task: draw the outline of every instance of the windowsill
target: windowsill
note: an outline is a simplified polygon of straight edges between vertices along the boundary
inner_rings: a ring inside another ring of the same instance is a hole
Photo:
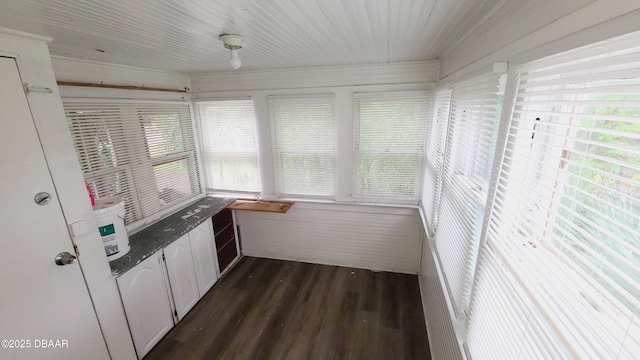
[[[142,231],[151,226],[180,211],[186,207],[206,197],[207,196],[202,193],[196,195],[183,200],[177,203],[167,206],[155,214],[127,225],[126,228],[127,232],[130,237],[137,233]]]
[[[256,193],[230,193],[226,192],[224,193],[207,193],[207,196],[214,197],[231,197],[249,199],[256,199],[266,201],[282,201],[300,203],[319,204],[340,205],[385,207],[388,208],[406,208],[417,209],[419,208],[418,201],[408,201],[405,203],[399,202],[395,203],[391,202],[379,202],[371,200],[364,200],[342,201],[323,199],[306,198],[286,197],[263,197],[259,196],[256,198]]]
[[[589,280],[589,275],[571,265],[556,252],[543,243],[533,242],[520,234],[512,233],[507,246],[492,239],[487,240],[488,245],[496,256],[496,260],[504,266],[508,274],[529,298],[542,318],[549,324],[574,322],[579,318],[585,328],[593,330],[588,333],[576,336],[580,330],[565,329],[562,337],[566,339],[574,337],[578,339],[583,336],[594,342],[598,339],[604,339],[611,334],[622,336],[621,324],[627,324],[635,316],[614,297],[602,296],[607,292]],[[547,294],[563,294],[563,299],[559,304]],[[570,305],[571,312],[564,311],[563,305]],[[631,326],[637,330],[639,326],[632,324]]]

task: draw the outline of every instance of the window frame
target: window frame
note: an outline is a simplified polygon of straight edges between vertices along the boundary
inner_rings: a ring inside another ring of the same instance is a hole
[[[250,97],[228,98],[222,98],[194,101],[194,109],[197,114],[198,124],[198,130],[201,142],[202,172],[204,174],[206,191],[210,193],[237,195],[245,195],[253,197],[263,193],[262,185],[263,171],[261,167],[260,155],[260,146],[258,140],[258,118],[256,113],[254,97]],[[228,103],[251,102],[252,114],[252,123],[250,124],[253,128],[253,143],[251,147],[241,147],[228,145],[224,146],[214,145],[209,145],[205,137],[205,126],[204,122],[208,120],[203,115],[202,107],[216,103],[221,104]],[[257,188],[242,188],[238,187],[234,189],[214,185],[215,181],[211,177],[208,169],[205,168],[209,157],[215,158],[221,156],[220,153],[224,154],[226,158],[230,156],[236,159],[250,159],[250,162],[255,162],[255,168],[257,176],[256,182]]]
[[[271,134],[274,181],[274,195],[279,198],[330,200],[335,200],[337,191],[337,127],[336,96],[332,93],[318,93],[316,94],[294,95],[268,95],[267,99],[269,114]],[[320,119],[316,126],[330,125],[326,129],[332,134],[330,142],[314,142],[312,146],[305,145],[301,146],[291,146],[284,143],[284,136],[287,131],[286,126],[280,118],[281,114],[275,111],[280,104],[303,108],[307,102],[312,105],[329,106],[329,117]],[[286,155],[298,156],[307,155],[315,155],[320,159],[325,158],[325,166],[311,167],[312,172],[320,172],[327,171],[329,177],[319,178],[320,183],[327,180],[332,181],[326,189],[322,189],[318,192],[327,191],[324,193],[299,191],[295,190],[296,185],[290,183],[286,176],[287,170],[283,160]],[[322,124],[327,119],[330,124]],[[294,190],[290,190],[293,186]]]
[[[489,295],[481,289],[487,279],[475,281],[472,297],[482,296],[485,304],[472,304],[466,347],[468,351],[491,351],[484,344],[492,340],[479,335],[493,333],[483,324],[496,314],[483,317],[481,311],[497,298],[514,298],[513,302],[495,309],[514,327],[520,326],[528,330],[521,338],[507,339],[514,334],[495,334],[504,342],[521,344],[520,348],[533,346],[532,339],[543,347],[535,349],[548,358],[628,356],[640,349],[638,338],[640,327],[633,319],[633,310],[627,309],[630,321],[623,319],[618,329],[606,316],[624,316],[620,306],[606,303],[616,295],[604,291],[600,284],[578,273],[588,272],[553,243],[558,235],[553,232],[561,229],[562,235],[577,236],[567,232],[579,228],[574,219],[560,213],[569,209],[568,216],[585,216],[562,202],[567,200],[572,206],[579,202],[577,191],[597,202],[601,198],[570,183],[569,178],[582,177],[568,168],[572,165],[584,166],[581,160],[572,159],[572,152],[607,163],[608,158],[585,150],[575,150],[577,142],[601,147],[608,143],[579,138],[577,128],[601,134],[599,125],[583,125],[581,120],[619,121],[622,116],[590,115],[586,108],[604,106],[607,101],[592,101],[597,105],[585,105],[590,101],[575,94],[621,95],[615,82],[634,80],[640,86],[640,71],[638,65],[640,43],[630,35],[560,53],[530,62],[510,71],[513,96],[510,112],[503,114],[503,125],[509,128],[501,135],[500,158],[492,179],[491,200],[483,231],[482,253],[490,253],[493,271],[510,278],[509,285],[499,293],[493,292]],[[552,125],[541,114],[566,118],[551,132],[543,127]],[[519,312],[532,314],[518,322],[506,314]],[[523,247],[538,254],[535,260],[521,254]],[[532,221],[534,229],[527,231],[523,220]],[[532,189],[531,182],[540,182],[542,190]],[[631,51],[635,54],[635,67],[629,65]],[[537,75],[539,83],[531,85],[527,82]],[[639,165],[616,157],[615,162]],[[489,271],[486,264],[480,264],[480,273]],[[627,179],[623,182],[639,185],[638,180]],[[556,83],[564,84],[558,88],[544,89]],[[526,166],[518,166],[515,162],[527,160]],[[521,351],[505,347],[503,357],[510,351]],[[638,115],[628,115],[634,118],[631,122],[639,123]],[[520,202],[517,212],[510,203]],[[553,139],[540,141],[545,134]],[[526,154],[517,153],[518,149],[531,152]],[[640,91],[631,91],[637,99]],[[616,144],[615,149],[628,150]],[[614,106],[624,107],[619,100]],[[517,181],[519,185],[504,185]],[[514,194],[524,198],[515,200]],[[534,203],[539,196],[545,198]],[[611,56],[613,61],[604,60]]]
[[[372,203],[383,203],[403,205],[417,205],[421,199],[424,176],[424,170],[427,163],[427,147],[428,125],[430,121],[429,113],[431,106],[432,91],[423,90],[408,90],[406,91],[359,92],[354,92],[352,96],[353,108],[353,152],[352,195],[355,202]],[[413,101],[414,110],[421,108],[422,121],[419,127],[415,127],[417,141],[407,145],[402,149],[391,149],[394,145],[386,144],[386,147],[368,148],[367,143],[362,141],[362,120],[361,103],[366,101],[392,103],[396,101]],[[385,154],[391,156],[396,155],[399,159],[413,157],[415,162],[412,179],[407,179],[407,184],[413,183],[413,193],[409,195],[393,194],[386,194],[382,191],[363,191],[362,184],[364,174],[361,171],[361,161],[364,155],[378,155]]]
[[[488,191],[498,137],[502,104],[500,97],[504,92],[504,83],[506,78],[502,72],[491,72],[452,84],[449,102],[448,124],[445,134],[445,151],[440,177],[441,186],[433,209],[439,213],[433,217],[437,219],[434,241],[436,253],[440,262],[447,291],[453,305],[454,314],[457,319],[464,319],[471,301],[470,296],[474,283],[476,263],[480,247],[486,206],[489,200]],[[484,174],[476,170],[484,168]],[[487,110],[495,106],[495,111]]]
[[[129,233],[137,232],[146,225],[204,196],[198,162],[197,135],[195,129],[191,103],[186,101],[136,99],[63,97],[62,101],[83,176],[91,185],[96,197],[101,197],[96,184],[101,181],[105,187],[103,178],[123,173],[127,185],[124,193],[106,195],[124,197],[127,211],[126,218],[126,227]],[[93,170],[85,171],[90,164],[97,162],[96,158],[85,150],[87,142],[77,143],[81,135],[81,126],[85,121],[76,119],[79,107],[100,113],[93,118],[87,115],[85,126],[107,126],[114,158],[118,162],[125,162],[115,166],[103,167]],[[144,116],[158,115],[158,110],[166,112],[159,115],[176,117],[182,133],[181,144],[182,150],[168,153],[161,156],[152,157],[150,148],[157,144],[149,144],[144,124]],[[157,187],[160,183],[154,170],[155,166],[175,162],[186,160],[190,192],[168,203],[162,203]],[[109,109],[108,117],[103,109]],[[113,145],[114,139],[119,145]],[[153,111],[145,110],[153,107]],[[151,183],[155,186],[147,188]]]

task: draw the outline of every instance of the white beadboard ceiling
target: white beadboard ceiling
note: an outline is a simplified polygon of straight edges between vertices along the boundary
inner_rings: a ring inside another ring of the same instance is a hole
[[[0,0],[0,27],[51,37],[50,50],[53,55],[154,69],[183,72],[232,71],[228,64],[229,53],[218,39],[220,33],[235,33],[245,37],[243,48],[239,52],[244,70],[255,70],[410,62],[436,59],[447,49],[464,40],[480,23],[508,0]]]

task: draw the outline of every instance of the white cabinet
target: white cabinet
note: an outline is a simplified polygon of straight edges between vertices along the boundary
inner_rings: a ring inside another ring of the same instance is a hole
[[[196,276],[200,297],[204,296],[209,289],[215,284],[218,278],[217,267],[217,258],[215,255],[212,225],[211,218],[189,232],[189,237]]]
[[[174,322],[179,322],[207,291],[214,285],[218,278],[217,263],[211,218],[198,226],[122,275],[117,280],[138,357],[142,358],[173,326]]]
[[[181,320],[184,316],[197,302],[200,298],[196,277],[190,243],[188,234],[186,234],[163,249],[170,286],[174,301],[177,318]]]
[[[133,339],[139,358],[143,357],[174,325],[168,291],[164,277],[161,256],[160,252],[145,260],[132,269],[121,276],[117,280]]]

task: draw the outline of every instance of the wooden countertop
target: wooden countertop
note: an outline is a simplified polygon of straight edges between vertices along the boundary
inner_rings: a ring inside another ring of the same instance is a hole
[[[252,199],[238,199],[226,207],[229,209],[234,210],[257,211],[263,212],[286,213],[294,204],[293,202],[283,201],[261,200],[256,201]]]

